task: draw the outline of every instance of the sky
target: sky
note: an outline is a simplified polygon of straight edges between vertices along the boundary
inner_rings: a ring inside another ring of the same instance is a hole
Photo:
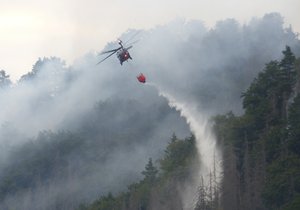
[[[300,4],[299,0],[207,0],[189,0],[185,1],[179,0],[153,0],[149,1],[141,0],[71,0],[57,0],[47,1],[29,0],[25,1],[17,0],[0,0],[1,7],[0,8],[0,69],[4,69],[11,77],[12,80],[17,80],[22,75],[30,71],[33,65],[39,57],[59,56],[69,64],[86,53],[92,51],[101,51],[107,42],[114,41],[123,33],[129,29],[150,29],[156,26],[165,24],[177,18],[183,18],[187,20],[197,19],[202,20],[207,27],[213,27],[216,21],[223,20],[227,18],[235,18],[241,23],[246,23],[254,17],[260,17],[269,12],[279,12],[285,19],[286,26],[292,25],[293,31],[300,32],[299,12]]]

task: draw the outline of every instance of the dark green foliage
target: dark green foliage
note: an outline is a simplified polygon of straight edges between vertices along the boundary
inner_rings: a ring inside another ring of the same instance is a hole
[[[254,80],[246,92],[241,95],[244,97],[243,106],[247,114],[253,116],[255,120],[256,129],[258,130],[266,127],[275,125],[281,122],[287,118],[286,108],[288,99],[292,93],[292,89],[295,85],[296,80],[295,57],[291,51],[290,47],[286,47],[286,51],[283,51],[284,56],[281,62],[273,61],[267,64],[263,72],[259,73],[258,77]]]
[[[286,48],[282,53],[284,54],[284,58],[281,61],[279,65],[280,67],[280,84],[281,90],[291,92],[294,85],[296,81],[296,77],[295,62],[296,59],[289,46],[286,46]]]
[[[236,116],[232,113],[216,116],[214,120],[215,124],[214,128],[220,144],[224,146],[224,161],[223,204],[224,210],[281,209],[290,210],[299,207],[300,181],[300,96],[292,93],[297,83],[296,79],[295,58],[288,46],[283,52],[284,58],[280,61],[271,61],[243,94],[243,104],[245,111],[244,116]],[[17,193],[23,190],[30,190],[42,182],[47,183],[51,177],[62,176],[77,173],[76,167],[81,168],[81,172],[89,173],[89,168],[80,161],[76,166],[70,166],[69,160],[74,157],[98,164],[106,161],[111,151],[125,148],[129,150],[141,140],[151,135],[154,125],[166,111],[167,106],[159,107],[160,113],[146,116],[143,108],[134,100],[124,103],[112,103],[108,100],[104,103],[97,104],[93,113],[84,117],[78,133],[74,134],[67,132],[42,132],[35,140],[25,144],[15,150],[12,154],[10,165],[5,167],[0,178],[0,201],[9,195]],[[181,209],[178,188],[191,177],[191,166],[197,161],[197,155],[194,135],[183,140],[179,139],[173,134],[162,158],[158,160],[160,172],[154,165],[151,157],[142,172],[143,179],[129,186],[127,192],[115,195],[109,194],[101,197],[90,205],[84,204],[79,206],[79,210],[99,210],[162,209],[167,206],[173,210]],[[36,62],[32,72],[22,79],[32,79],[38,75],[46,60]],[[134,107],[133,111],[122,115],[123,110],[129,110],[129,107]],[[109,131],[108,127],[115,127],[119,132]],[[209,203],[205,201],[203,206],[208,209]],[[56,209],[60,209],[63,205],[58,204]],[[128,122],[133,123],[131,127],[127,126]],[[109,140],[101,140],[110,136]],[[233,200],[225,201],[228,197]],[[138,135],[136,130],[141,131]],[[61,62],[57,61],[59,67]],[[117,104],[117,108],[112,105]]]
[[[186,141],[179,140],[173,135],[170,142],[165,151],[165,155],[160,161],[161,168],[162,172],[166,175],[168,175],[171,173],[180,173],[177,175],[183,176],[186,171],[185,167],[189,164],[196,154],[195,142],[195,138],[193,135],[185,140]]]
[[[226,152],[234,151],[234,157],[228,159],[234,163],[236,172],[232,171],[231,165],[226,156],[225,161],[224,182],[226,182],[227,176],[231,177],[232,184],[236,184],[235,188],[224,191],[235,194],[230,198],[235,198],[236,205],[231,205],[230,209],[291,209],[298,205],[298,199],[300,180],[299,158],[297,157],[298,129],[299,119],[298,114],[299,100],[297,96],[290,108],[288,119],[286,111],[289,98],[292,94],[291,89],[296,84],[293,78],[286,80],[291,88],[287,88],[287,83],[282,82],[283,75],[293,75],[293,68],[288,68],[287,61],[294,62],[290,53],[287,46],[282,62],[273,61],[266,65],[264,70],[251,85],[249,89],[243,94],[244,100],[245,115],[237,117],[230,113],[223,116],[219,115],[214,118],[215,124],[214,128],[220,143],[224,146]],[[157,170],[153,165],[152,159],[149,160],[143,172],[144,179],[128,187],[128,192],[120,195],[111,200],[114,204],[123,202],[121,209],[147,209],[152,208],[154,197],[163,206],[171,199],[169,185],[176,180],[185,180],[189,175],[189,168],[196,156],[195,137],[193,136],[184,140],[179,140],[174,133],[165,151],[164,157],[159,160],[161,172],[157,177]],[[101,197],[97,204],[105,202],[107,198]],[[224,205],[225,210],[228,206]]]
[[[228,113],[224,115],[218,115],[213,118],[214,124],[214,130],[217,136],[217,139],[225,138],[231,139],[227,136],[230,135],[230,132],[227,131],[228,127],[233,127],[233,123],[236,118],[234,114],[231,112]]]
[[[223,116],[217,116],[215,119],[215,129],[218,139],[224,146],[224,170],[223,191],[232,194],[232,196],[227,195],[223,197],[232,199],[236,204],[232,206],[229,201],[223,200],[225,210],[240,209],[248,210],[257,209],[292,209],[299,205],[300,181],[300,160],[299,156],[300,146],[300,95],[294,97],[297,83],[296,66],[296,60],[290,48],[288,46],[283,52],[283,58],[280,62],[276,61],[271,61],[252,83],[248,89],[242,95],[245,115],[237,117],[230,113]],[[235,153],[232,158],[231,151]]]
[[[285,129],[280,127],[281,126],[275,126],[271,128],[270,128],[264,138],[265,142],[266,157],[266,161],[269,163],[270,163],[274,160],[279,158],[282,152],[282,147],[281,142],[284,137],[284,133]]]
[[[155,181],[158,171],[154,166],[152,162],[152,159],[150,158],[146,166],[145,165],[145,169],[142,173],[144,176],[144,180],[147,182],[153,183]]]
[[[289,206],[283,209],[289,209],[295,205],[299,205],[299,201],[297,201],[296,195],[300,195],[300,162],[299,153],[300,145],[299,147],[300,133],[300,105],[299,94],[294,100],[290,107],[289,112],[288,124],[284,126],[289,129],[281,128],[282,130],[287,131],[283,133],[279,133],[272,139],[282,139],[277,142],[276,151],[277,154],[267,169],[268,175],[263,193],[266,205],[271,209],[278,209],[286,205]],[[280,129],[276,129],[278,133]],[[272,144],[276,145],[276,141]]]
[[[153,140],[152,145],[165,145],[166,142],[162,139],[153,139],[153,133],[157,132],[158,121],[164,121],[165,117],[176,114],[175,110],[170,110],[166,102],[161,100],[155,104],[144,103],[136,100],[109,99],[104,102],[100,102],[93,107],[88,113],[84,113],[80,120],[63,123],[70,125],[72,132],[65,131],[59,132],[43,131],[35,138],[28,140],[21,133],[19,140],[25,142],[14,148],[3,167],[1,163],[0,178],[0,208],[7,203],[9,199],[14,198],[21,200],[18,205],[22,205],[22,195],[29,195],[35,198],[42,194],[40,191],[46,191],[50,193],[53,188],[57,189],[57,195],[51,197],[45,205],[51,204],[50,209],[63,209],[67,206],[74,206],[81,202],[87,202],[96,196],[101,195],[109,190],[113,192],[135,181],[139,176],[136,168],[141,166],[130,165],[133,157],[141,157],[141,161],[145,160],[142,154],[137,154],[136,148],[144,148],[149,140]],[[5,137],[7,142],[16,135],[15,129],[8,122],[1,127],[1,138]],[[157,153],[155,148],[149,148],[149,154]],[[95,173],[99,179],[94,185]],[[145,110],[151,111],[151,115],[145,114]],[[173,130],[171,126],[167,133]],[[85,186],[91,184],[92,182],[94,186]],[[123,176],[118,175],[121,171]],[[100,177],[109,175],[111,177]],[[10,135],[5,135],[8,131]],[[167,135],[162,133],[162,136]],[[128,155],[132,157],[127,158]],[[92,191],[91,195],[88,193]]]
[[[268,168],[268,173],[269,175],[265,185],[264,194],[263,194],[268,207],[276,209],[283,206],[288,206],[282,209],[299,209],[295,206],[299,206],[300,182],[300,159],[299,155],[300,151],[300,142],[300,97],[299,95],[293,99],[294,101],[291,105],[289,111],[289,116],[287,126],[288,130],[284,136],[286,140],[284,143],[288,145],[277,146],[281,151],[281,155],[280,153]]]
[[[263,195],[266,205],[271,209],[276,209],[287,204],[293,200],[294,196],[300,193],[300,159],[295,156],[291,155],[285,158],[281,158],[278,160],[272,162],[268,168],[268,177],[267,177]]]
[[[243,104],[246,114],[254,120],[255,130],[259,130],[263,129],[267,126],[271,126],[278,123],[282,115],[281,111],[283,107],[283,93],[281,90],[280,68],[278,62],[272,61],[266,65],[266,67],[264,71],[260,73],[250,86],[248,90],[242,95],[244,97]]]
[[[167,148],[164,157],[160,160],[162,172],[158,176],[158,169],[154,166],[151,157],[145,167],[145,170],[141,172],[144,176],[140,182],[132,184],[128,187],[128,192],[119,194],[115,197],[111,195],[101,197],[90,205],[81,205],[77,210],[112,210],[116,209],[121,210],[128,210],[135,209],[142,210],[153,209],[153,206],[158,206],[155,208],[160,209],[164,206],[170,206],[175,205],[173,209],[182,209],[178,204],[179,193],[176,189],[180,183],[176,180],[182,180],[182,174],[185,174],[185,178],[188,179],[189,169],[195,159],[196,150],[195,145],[195,138],[193,135],[190,137],[183,140],[178,139],[174,133]]]
[[[289,135],[288,140],[288,146],[290,151],[299,156],[300,156],[300,95],[299,95],[294,99],[294,103],[291,105],[289,113],[288,124],[288,131]]]
[[[96,201],[89,207],[84,208],[86,209],[91,210],[117,210],[121,209],[121,205],[117,198],[115,198],[110,192],[107,196],[103,196],[101,197]]]
[[[283,210],[296,210],[300,209],[300,195],[298,195],[300,194],[296,195],[292,201],[285,207],[284,206]]]

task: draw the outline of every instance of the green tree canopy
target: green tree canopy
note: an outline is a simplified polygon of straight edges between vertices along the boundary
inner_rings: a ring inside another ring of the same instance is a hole
[[[144,176],[144,180],[149,182],[153,182],[155,179],[158,172],[157,168],[153,165],[152,160],[152,158],[149,158],[149,160],[146,166],[145,165],[145,169],[146,170],[142,171],[142,173]]]

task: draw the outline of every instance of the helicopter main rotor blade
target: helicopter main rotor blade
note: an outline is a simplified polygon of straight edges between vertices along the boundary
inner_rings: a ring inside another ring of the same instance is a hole
[[[115,51],[113,52],[100,61],[97,63],[97,65],[101,63],[108,58],[117,52],[118,51]]]
[[[133,46],[128,46],[130,47],[124,48],[127,50],[131,49]]]
[[[140,41],[141,40],[137,40],[135,41],[134,41],[128,44],[128,45],[132,45]]]
[[[121,47],[117,48],[112,50],[104,51],[98,54],[100,54],[100,55],[108,53],[115,52],[121,49]]]
[[[129,39],[124,42],[124,46],[125,45],[135,37],[140,33],[141,33],[141,31],[137,31],[136,33],[132,35]]]

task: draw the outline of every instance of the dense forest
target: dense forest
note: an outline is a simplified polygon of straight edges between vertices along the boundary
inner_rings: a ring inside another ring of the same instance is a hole
[[[140,155],[140,150],[144,151],[143,146],[145,143],[149,148],[148,152],[157,149],[151,140],[152,134],[156,128],[155,123],[158,119],[163,121],[162,114],[173,118],[172,115],[177,116],[175,110],[170,111],[169,107],[162,101],[155,106],[147,107],[136,101],[123,101],[115,99],[118,101],[113,100],[95,104],[92,111],[89,115],[82,118],[80,128],[76,128],[76,132],[72,132],[63,130],[55,132],[48,130],[42,131],[35,137],[22,144],[12,147],[7,157],[8,161],[1,164],[0,187],[0,200],[3,202],[1,207],[5,209],[12,205],[17,207],[29,205],[31,210],[31,200],[35,198],[38,204],[34,209],[74,209],[82,199],[88,201],[95,198],[95,192],[102,193],[109,191],[115,192],[126,187],[126,183],[130,183],[140,178],[135,173],[136,168],[143,163],[141,160],[146,153]],[[131,107],[132,112],[126,112],[127,118],[120,119],[121,113],[116,112],[116,103],[121,110]],[[141,118],[142,110],[140,109],[157,110],[153,114],[146,117]],[[13,200],[10,200],[10,196],[18,196],[20,204],[12,204]],[[119,119],[111,118],[104,123],[102,120],[108,115],[113,115]],[[51,203],[47,200],[40,200],[47,196],[50,190],[51,196]],[[118,173],[113,172],[121,170],[123,177],[120,177]],[[110,130],[112,124],[119,131]],[[135,161],[134,165],[130,165],[131,161]],[[110,177],[105,179],[98,179],[101,177]],[[140,159],[135,160],[136,156],[140,156]],[[148,138],[150,142],[145,142]],[[133,130],[133,128],[137,129],[140,131]]]
[[[155,166],[151,158],[149,160],[145,167],[144,171],[142,171],[143,178],[141,181],[132,184],[128,186],[128,191],[115,196],[110,193],[107,195],[100,198],[91,205],[86,205],[82,204],[78,209],[82,210],[92,209],[90,210],[98,209],[100,210],[105,209],[144,209],[142,210],[151,209],[182,209],[181,194],[184,188],[184,183],[191,178],[192,170],[197,163],[196,161],[197,152],[195,146],[195,138],[192,136],[182,140],[178,139],[175,135],[173,135],[165,151],[164,157],[158,161],[160,166],[160,170]]]
[[[200,20],[186,21],[179,19],[165,25],[141,32],[144,38],[131,49],[132,61],[120,66],[113,57],[100,65],[94,65],[100,60],[98,53],[90,52],[69,66],[59,57],[39,58],[29,71],[16,82],[11,81],[7,71],[0,70],[0,210],[59,210],[63,209],[90,210],[233,210],[284,210],[299,209],[300,173],[299,147],[300,91],[300,41],[291,28],[283,28],[283,17],[276,13],[271,13],[242,25],[232,18],[217,22],[214,28],[208,29]],[[203,154],[202,136],[198,133],[209,134],[219,152],[215,154]],[[136,81],[136,76],[141,70],[147,77],[147,83],[143,85]],[[120,37],[125,40],[137,31],[130,30]],[[104,50],[114,47],[114,43],[108,43]],[[201,170],[210,163],[207,171]],[[212,161],[205,162],[208,156]],[[222,161],[218,162],[217,155]]]
[[[211,184],[207,186],[203,186],[200,181],[197,193],[196,202],[184,207],[180,198],[185,185],[192,176],[192,170],[197,162],[195,144],[194,136],[181,140],[173,135],[162,159],[157,160],[159,168],[155,167],[151,158],[142,172],[144,178],[137,183],[129,185],[127,191],[114,195],[110,193],[101,197],[93,203],[89,205],[82,204],[78,209],[83,210],[96,210],[117,209],[126,210],[135,209],[139,210],[154,209],[179,209],[214,210],[266,209],[295,210],[300,208],[300,147],[299,143],[300,135],[300,90],[299,86],[300,60],[296,59],[290,48],[286,47],[283,52],[284,58],[280,61],[272,61],[267,64],[264,69],[254,80],[248,89],[242,95],[245,114],[241,116],[236,116],[231,112],[225,115],[219,115],[212,118],[219,143],[223,145],[224,155],[223,163],[224,171],[222,183],[216,183],[215,173],[210,174]]]
[[[222,204],[224,209],[280,209],[291,210],[300,208],[300,161],[299,157],[300,123],[300,99],[299,78],[300,64],[291,51],[288,46],[283,52],[284,58],[280,61],[272,61],[267,64],[264,69],[255,79],[247,90],[242,95],[245,114],[241,116],[235,116],[231,113],[224,115],[215,117],[215,128],[219,140],[224,146],[224,174],[222,188]]]

